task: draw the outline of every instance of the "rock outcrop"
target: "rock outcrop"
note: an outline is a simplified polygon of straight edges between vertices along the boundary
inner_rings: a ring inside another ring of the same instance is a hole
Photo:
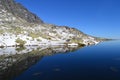
[[[10,13],[17,18],[18,17],[27,21],[27,22],[34,23],[43,23],[43,21],[34,14],[30,12],[19,3],[17,3],[13,0],[0,0],[0,9],[7,11],[7,13]],[[11,17],[12,17],[12,16],[11,15]]]

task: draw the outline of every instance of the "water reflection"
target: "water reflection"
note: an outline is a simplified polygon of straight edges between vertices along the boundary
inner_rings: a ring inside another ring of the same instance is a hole
[[[71,52],[76,50],[82,47],[73,47],[57,46],[44,46],[40,47],[36,46],[30,46],[28,47],[23,47],[19,48],[21,47],[14,48],[16,47],[11,47],[0,49],[0,80],[9,80],[14,77],[18,76],[20,74],[24,71],[28,69],[28,68],[36,63],[45,56],[52,55],[58,53],[62,53]],[[54,69],[54,71],[61,71],[59,70],[61,69],[58,68]],[[43,73],[34,73],[36,74],[32,74],[35,75],[39,75]]]

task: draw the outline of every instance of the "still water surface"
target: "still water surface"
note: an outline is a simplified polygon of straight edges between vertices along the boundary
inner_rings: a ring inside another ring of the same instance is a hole
[[[70,48],[60,47],[48,48],[46,51],[46,49],[41,52],[38,51],[37,53],[41,54],[40,55],[34,54],[34,58],[30,56],[21,61],[21,64],[19,64],[13,69],[12,67],[12,71],[13,70],[17,72],[18,70],[19,74],[17,73],[13,76],[12,77],[10,80],[120,80],[120,41],[109,41],[107,42],[103,42],[97,45],[89,46],[78,49],[79,48]],[[26,68],[23,68],[24,66],[26,64]],[[18,68],[21,67],[22,69]],[[32,55],[34,53],[33,51]],[[20,65],[24,65],[22,66]],[[41,55],[42,54],[44,55]]]

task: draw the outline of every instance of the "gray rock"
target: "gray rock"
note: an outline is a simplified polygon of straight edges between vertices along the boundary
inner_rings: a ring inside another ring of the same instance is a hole
[[[3,9],[4,9],[11,13],[16,17],[19,17],[31,23],[43,23],[43,21],[38,17],[34,14],[30,12],[19,3],[17,3],[13,0],[0,0],[0,6],[1,4],[0,8]]]

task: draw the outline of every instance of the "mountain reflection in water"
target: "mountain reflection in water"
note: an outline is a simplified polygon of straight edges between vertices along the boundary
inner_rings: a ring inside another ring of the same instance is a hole
[[[50,47],[46,46],[41,47],[35,46],[30,46],[32,47],[28,46],[30,47],[23,47],[19,48],[19,47],[17,48],[13,47],[3,48],[5,49],[0,49],[0,80],[9,80],[19,75],[30,67],[35,64],[39,61],[45,56],[48,56],[53,55],[57,53],[65,53],[74,51],[82,47],[73,47],[57,46],[48,46]],[[59,69],[55,69],[54,71],[59,71]],[[38,74],[33,74],[36,75]]]

